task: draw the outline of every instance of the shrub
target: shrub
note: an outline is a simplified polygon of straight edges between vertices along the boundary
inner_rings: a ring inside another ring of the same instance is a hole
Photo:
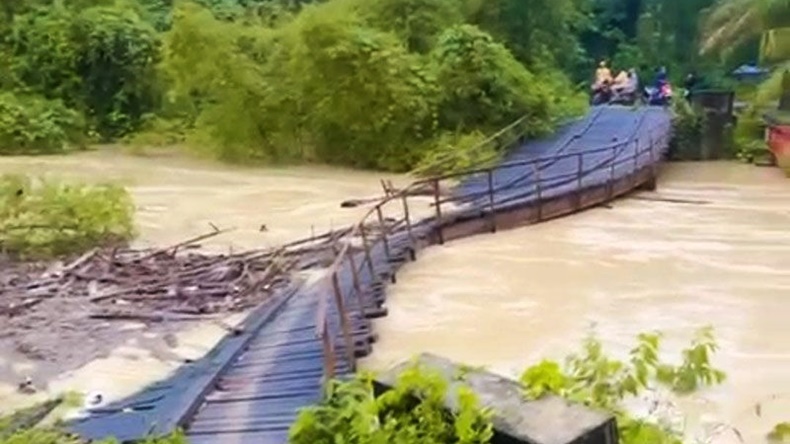
[[[376,397],[373,393],[372,380],[366,376],[358,377],[348,382],[332,382],[329,387],[328,397],[321,405],[303,410],[291,430],[290,444],[327,444],[341,442],[350,444],[385,443],[421,443],[430,444],[451,443],[480,444],[489,442],[493,434],[489,411],[480,408],[476,397],[468,388],[462,387],[458,391],[459,409],[454,413],[445,410],[444,403],[449,384],[441,375],[422,369],[415,365],[400,375],[394,389]]]
[[[672,138],[670,142],[670,152],[674,157],[685,158],[689,156],[693,158],[701,146],[704,126],[704,116],[698,113],[684,100],[678,100],[673,103],[673,131]]]
[[[159,57],[159,36],[151,26],[142,20],[133,9],[123,6],[100,6],[84,8],[63,6],[60,1],[50,7],[37,9],[15,17],[7,42],[13,54],[11,73],[26,87],[49,98],[61,98],[68,106],[82,111],[97,131],[107,140],[136,129],[140,116],[154,107],[155,74],[154,67]]]
[[[0,154],[4,155],[25,154],[51,154],[64,152],[69,146],[81,145],[83,141],[83,123],[78,113],[65,107],[60,101],[52,100],[47,100],[37,96],[16,94],[3,91],[0,95]]]
[[[621,443],[626,444],[654,443],[659,444],[681,444],[682,431],[674,429],[659,418],[635,418],[625,408],[624,401],[640,396],[660,386],[666,387],[674,393],[683,394],[691,393],[702,387],[721,383],[725,377],[723,372],[713,367],[710,360],[717,347],[711,328],[707,327],[698,331],[690,346],[681,352],[681,365],[674,366],[660,361],[659,356],[661,335],[657,333],[643,333],[638,336],[638,344],[629,352],[630,361],[619,361],[606,355],[599,340],[592,336],[585,341],[582,352],[567,357],[565,367],[554,361],[546,360],[527,369],[520,377],[528,397],[539,398],[547,394],[554,394],[570,400],[612,412],[616,415]]]
[[[76,254],[97,246],[126,241],[134,235],[133,218],[134,207],[131,197],[124,188],[109,184],[97,185],[67,184],[54,181],[36,180],[23,176],[5,175],[0,178],[0,247],[10,256],[25,259],[43,259],[61,255]]]
[[[419,176],[428,176],[460,172],[489,163],[499,157],[494,143],[480,132],[476,131],[468,134],[445,133],[432,142],[431,146],[412,172]]]

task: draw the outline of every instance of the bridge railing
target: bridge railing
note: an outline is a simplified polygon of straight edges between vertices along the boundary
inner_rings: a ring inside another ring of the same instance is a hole
[[[651,176],[655,177],[655,169],[669,143],[669,122],[651,128],[645,139],[635,138],[585,151],[513,162],[420,180],[383,198],[371,207],[355,225],[341,234],[339,248],[335,243],[335,257],[319,289],[319,305],[316,314],[316,335],[322,341],[325,378],[333,378],[341,355],[352,369],[356,368],[354,320],[365,318],[370,307],[366,302],[380,280],[385,278],[390,264],[404,258],[396,256],[396,247],[406,244],[413,258],[419,244],[426,235],[436,236],[437,243],[444,243],[443,227],[446,222],[466,213],[490,218],[492,232],[497,230],[496,214],[500,209],[528,202],[536,207],[538,215],[542,213],[544,201],[564,195],[579,195],[577,210],[583,207],[581,195],[588,188],[608,185],[606,200],[614,198],[614,181],[629,180],[629,190],[639,185],[637,173],[646,168],[651,169]],[[448,196],[446,192],[463,181],[482,181],[484,185],[475,191]],[[562,161],[574,161],[576,166],[569,172],[565,167],[553,171],[553,166]],[[513,170],[505,184],[498,184],[497,176]],[[421,198],[425,214],[419,214],[413,202]],[[530,186],[515,187],[528,181]]]

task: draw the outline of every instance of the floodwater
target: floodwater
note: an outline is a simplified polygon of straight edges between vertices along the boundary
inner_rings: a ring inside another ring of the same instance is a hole
[[[658,191],[549,223],[462,240],[420,252],[419,261],[404,268],[389,298],[390,316],[375,322],[381,338],[367,364],[378,369],[426,350],[512,375],[542,357],[559,358],[574,350],[593,323],[605,345],[617,355],[626,352],[638,332],[659,329],[667,335],[666,349],[675,355],[698,326],[713,324],[721,347],[715,363],[728,372],[728,383],[679,404],[693,421],[721,420],[738,428],[747,443],[759,442],[773,423],[790,420],[790,183],[778,170],[723,163],[672,165],[665,170]],[[207,242],[207,247],[223,250],[272,246],[355,222],[367,208],[339,209],[341,200],[380,196],[379,174],[317,167],[283,168],[234,168],[177,157],[132,157],[107,150],[63,157],[0,158],[0,172],[21,172],[100,181],[115,180],[129,186],[138,207],[139,246],[168,245],[211,231],[210,224],[236,230]],[[226,332],[213,322],[177,329],[178,348],[167,347],[140,324],[129,323],[128,330],[139,331],[127,344],[79,369],[66,369],[43,380],[50,388],[36,397],[14,394],[13,380],[33,371],[36,365],[0,350],[0,367],[13,373],[0,388],[0,411],[67,390],[98,391],[109,401],[128,394],[174,370],[184,357],[196,358],[206,352]],[[397,186],[409,180],[403,176],[388,176]]]
[[[272,168],[248,168],[223,166],[170,153],[148,157],[122,155],[114,147],[100,150],[64,156],[0,158],[0,173],[24,173],[47,177],[52,176],[83,181],[112,181],[127,186],[134,196],[137,206],[137,222],[140,233],[137,246],[160,246],[172,244],[213,231],[212,225],[233,231],[203,243],[206,248],[257,248],[272,246],[322,233],[357,222],[367,208],[339,209],[343,199],[381,197],[380,173],[317,166]],[[408,183],[408,177],[388,175],[396,186]]]
[[[0,173],[22,173],[68,180],[103,182],[111,181],[125,185],[133,195],[137,209],[136,217],[139,236],[135,243],[140,247],[171,245],[213,231],[212,226],[233,230],[202,243],[205,250],[222,252],[233,250],[271,247],[356,223],[367,208],[340,209],[340,203],[347,199],[364,199],[382,195],[381,174],[324,167],[252,168],[229,167],[168,153],[147,157],[124,155],[118,149],[108,148],[95,151],[64,156],[0,158]],[[186,359],[195,359],[203,355],[227,333],[227,328],[241,321],[244,314],[236,314],[220,320],[166,325],[160,333],[151,332],[141,323],[124,323],[120,328],[129,339],[117,348],[108,340],[106,355],[93,359],[96,337],[88,331],[85,366],[72,369],[65,363],[36,361],[0,344],[0,414],[68,391],[101,393],[106,403],[129,395],[152,382],[163,379]],[[34,384],[42,390],[34,396],[17,393],[15,386],[27,376],[32,376]],[[410,182],[408,177],[388,175],[396,187]],[[104,327],[87,323],[77,327],[86,330]]]
[[[658,191],[616,201],[608,208],[599,208],[548,223],[469,238],[421,252],[417,261],[402,270],[388,300],[389,316],[375,322],[380,338],[365,366],[379,370],[424,350],[515,377],[527,366],[543,358],[559,359],[576,350],[592,327],[609,351],[623,358],[641,331],[660,330],[666,334],[664,349],[668,358],[677,357],[699,326],[712,325],[721,348],[714,363],[728,373],[726,384],[675,403],[688,421],[687,434],[711,437],[716,421],[735,427],[747,443],[762,443],[773,424],[790,420],[790,182],[777,170],[730,163],[671,164],[664,169]],[[741,442],[731,430],[717,435],[716,442]]]

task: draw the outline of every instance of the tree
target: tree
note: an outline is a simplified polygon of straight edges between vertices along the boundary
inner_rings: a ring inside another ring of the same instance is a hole
[[[726,48],[736,47],[757,36],[761,37],[764,51],[769,44],[773,33],[782,28],[790,26],[790,4],[785,0],[720,0],[706,17],[703,30],[703,37],[701,49],[703,53],[722,51]]]
[[[463,20],[458,0],[362,0],[357,6],[357,10],[373,27],[395,33],[404,43],[410,52],[427,53],[433,46],[437,37],[443,30],[452,25],[460,24]]]
[[[100,134],[109,139],[134,130],[142,115],[152,109],[154,67],[158,60],[159,38],[155,31],[132,10],[127,8],[97,6],[84,9],[68,9],[60,4],[47,8],[35,9],[14,18],[9,39],[11,73],[15,75],[16,87],[40,94],[50,99],[61,99],[69,106],[82,111]]]

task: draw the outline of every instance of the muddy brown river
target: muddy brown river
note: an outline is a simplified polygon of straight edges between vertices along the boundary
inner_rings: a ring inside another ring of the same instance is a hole
[[[665,348],[672,357],[687,342],[695,328],[713,324],[722,349],[714,361],[729,374],[726,384],[677,403],[693,429],[719,421],[734,425],[747,443],[764,442],[764,435],[774,423],[790,420],[790,183],[778,171],[728,163],[670,165],[664,170],[658,191],[617,201],[609,208],[600,208],[545,224],[462,240],[420,252],[418,262],[407,265],[390,291],[389,316],[375,322],[381,338],[365,365],[377,369],[426,350],[511,375],[543,357],[559,358],[574,350],[592,325],[614,355],[626,352],[638,332],[659,329],[667,334]],[[315,167],[255,169],[222,167],[209,163],[172,157],[142,158],[101,151],[74,156],[0,159],[0,172],[25,172],[97,180],[117,180],[129,186],[137,203],[141,245],[171,244],[209,230],[209,223],[237,230],[211,242],[212,248],[223,249],[273,245],[354,222],[365,209],[339,209],[343,199],[372,197],[380,194],[379,174]],[[165,360],[142,337],[103,359],[52,377],[50,392],[61,390],[101,391],[117,398],[166,375],[177,365],[177,359]],[[182,355],[197,356],[206,351],[223,333],[215,327],[204,326],[181,332]],[[0,363],[21,375],[36,363],[18,362],[15,356],[0,354]],[[20,400],[9,387],[0,388],[0,404],[9,405]],[[409,178],[392,176],[397,185]],[[725,433],[717,440],[736,438]]]
[[[389,316],[376,322],[381,337],[366,365],[379,369],[425,350],[514,376],[540,358],[561,358],[576,350],[592,326],[612,354],[623,356],[634,343],[636,333],[658,329],[666,334],[665,351],[671,359],[687,344],[696,328],[711,324],[722,347],[714,362],[729,374],[726,384],[677,403],[688,420],[689,434],[710,436],[716,421],[736,426],[746,443],[765,442],[765,433],[777,422],[790,420],[790,182],[776,170],[729,163],[672,164],[664,170],[658,190],[614,202],[610,208],[600,208],[543,224],[465,239],[425,251],[400,274],[388,300]],[[732,432],[717,435],[717,442],[739,442]]]

